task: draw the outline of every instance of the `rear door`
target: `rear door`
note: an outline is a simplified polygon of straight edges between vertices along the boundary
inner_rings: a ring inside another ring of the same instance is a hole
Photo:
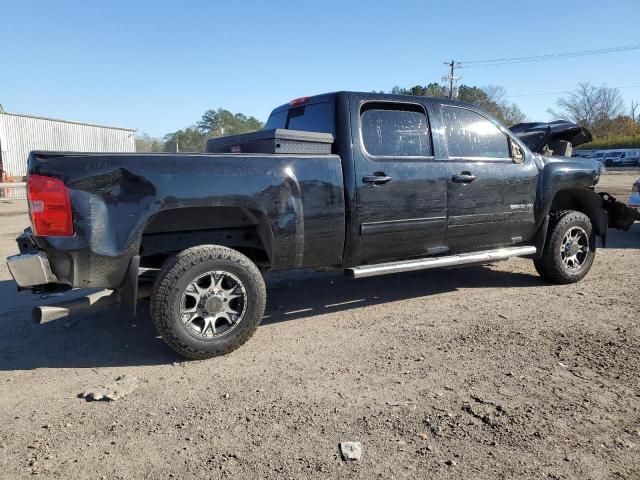
[[[448,222],[447,226],[446,243],[452,251],[468,251],[497,246],[503,246],[520,243],[530,238],[535,227],[534,208],[539,170],[531,158],[512,158],[515,142],[503,127],[480,111],[464,106],[434,101],[439,107],[439,118],[446,145]],[[517,147],[520,153],[524,154],[524,150]]]
[[[373,101],[355,93],[350,98],[352,116],[351,120],[355,169],[357,238],[356,245],[356,263],[374,263],[389,259],[397,259],[439,253],[445,250],[444,243],[446,225],[447,173],[446,164],[435,162],[429,117],[430,102],[426,101]]]

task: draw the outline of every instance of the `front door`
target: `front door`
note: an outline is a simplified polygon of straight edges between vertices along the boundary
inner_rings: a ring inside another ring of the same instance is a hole
[[[446,239],[447,244],[453,252],[476,250],[488,247],[505,246],[522,242],[530,238],[535,227],[534,208],[539,170],[531,158],[513,158],[513,139],[496,123],[480,112],[460,105],[441,103],[439,111],[448,151],[447,162],[448,167],[447,188],[448,221]]]
[[[358,105],[352,116],[353,150],[355,163],[357,204],[356,209],[358,229],[356,263],[363,264],[440,253],[446,250],[444,243],[446,226],[447,174],[446,164],[434,161],[428,108],[430,102],[365,101],[355,95],[350,101]]]

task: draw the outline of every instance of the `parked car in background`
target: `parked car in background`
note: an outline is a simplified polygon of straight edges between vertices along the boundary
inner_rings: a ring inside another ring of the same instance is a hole
[[[632,192],[630,197],[628,203],[630,207],[634,208],[640,212],[640,178],[638,178],[634,184],[632,188]]]
[[[615,150],[605,154],[602,160],[606,166],[636,166],[640,160],[640,150]]]
[[[594,160],[602,161],[604,156],[608,153],[608,151],[598,150],[600,151],[595,151],[590,153],[590,158]]]

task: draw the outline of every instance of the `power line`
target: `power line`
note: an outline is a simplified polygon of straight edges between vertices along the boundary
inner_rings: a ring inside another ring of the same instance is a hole
[[[636,50],[640,50],[640,44],[632,45],[607,48],[550,54],[539,55],[523,57],[501,58],[482,60],[460,62],[464,68],[471,68],[493,66],[505,65],[523,63],[551,61],[561,59],[605,54],[622,52]]]

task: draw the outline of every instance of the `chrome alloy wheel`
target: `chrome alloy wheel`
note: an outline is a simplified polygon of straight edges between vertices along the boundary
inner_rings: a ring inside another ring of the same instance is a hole
[[[234,275],[225,271],[211,271],[200,275],[188,285],[182,296],[180,311],[181,318],[189,333],[198,338],[206,340],[223,336],[235,329],[242,320],[246,311],[247,301],[247,294],[243,283]]]
[[[584,264],[589,254],[589,239],[585,230],[580,227],[574,226],[567,231],[563,239],[561,247],[561,258],[564,265],[571,270],[579,270]]]

